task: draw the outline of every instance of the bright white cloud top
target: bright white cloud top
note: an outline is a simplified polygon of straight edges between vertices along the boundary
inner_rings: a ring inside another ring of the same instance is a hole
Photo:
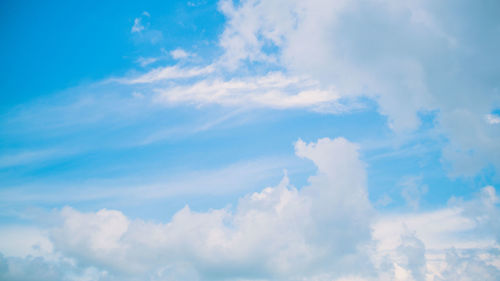
[[[0,136],[0,208],[0,280],[98,280],[102,281],[217,280],[386,280],[405,281],[500,280],[500,204],[497,193],[500,164],[500,34],[499,5],[493,1],[432,1],[408,2],[379,0],[340,1],[222,0],[214,4],[224,23],[214,24],[217,36],[202,40],[195,36],[174,47],[171,43],[187,25],[199,35],[207,33],[208,25],[194,25],[186,19],[204,11],[209,4],[203,1],[183,3],[190,13],[177,9],[177,26],[160,27],[158,17],[162,10],[140,9],[123,29],[129,41],[141,50],[131,53],[133,69],[21,103],[1,113]]]

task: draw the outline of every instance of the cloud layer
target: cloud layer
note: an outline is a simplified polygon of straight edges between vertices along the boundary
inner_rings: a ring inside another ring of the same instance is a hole
[[[367,198],[365,164],[359,160],[358,146],[342,138],[332,139],[324,138],[312,143],[306,143],[300,140],[294,144],[297,156],[311,160],[317,166],[317,173],[309,178],[309,184],[299,189],[291,185],[286,175],[277,187],[269,187],[241,198],[236,206],[202,212],[193,211],[187,206],[175,214],[168,223],[158,223],[128,218],[121,211],[103,209],[97,212],[81,212],[67,206],[53,215],[54,224],[46,230],[52,247],[45,246],[45,257],[2,257],[0,276],[14,280],[34,280],[36,275],[44,280],[90,280],[455,280],[456,272],[461,272],[461,280],[482,276],[483,280],[496,280],[500,275],[498,249],[498,200],[493,187],[485,187],[475,200],[464,202],[454,199],[448,208],[435,212],[394,216],[378,215]]]

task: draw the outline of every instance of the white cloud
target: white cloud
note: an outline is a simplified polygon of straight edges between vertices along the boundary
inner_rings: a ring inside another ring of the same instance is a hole
[[[141,33],[144,29],[145,31],[145,26],[143,25],[142,20],[144,18],[149,18],[150,16],[150,14],[146,11],[145,11],[140,15],[142,16],[134,19],[134,23],[131,29],[131,33]]]
[[[152,57],[147,58],[141,57],[139,57],[136,61],[137,63],[143,67],[149,65],[158,61],[158,58]]]
[[[487,114],[485,118],[488,123],[491,124],[500,124],[500,116],[491,114]]]
[[[384,207],[387,206],[393,202],[393,200],[388,194],[384,194],[376,201],[375,205],[378,206]]]
[[[421,197],[425,195],[428,191],[428,185],[421,185],[421,177],[408,177],[398,184],[403,187],[401,194],[408,206],[409,206],[415,210],[418,209]]]
[[[187,86],[176,86],[164,89],[158,88],[157,90],[158,94],[155,101],[169,104],[180,104],[185,103],[197,105],[217,104],[225,106],[242,107],[258,107],[282,109],[289,108],[308,108],[320,111],[336,113],[347,110],[344,106],[337,102],[338,96],[334,89],[323,89],[314,81],[306,78],[296,77],[288,77],[280,73],[270,73],[266,76],[238,79],[234,79],[227,81],[216,79],[206,79]]]
[[[365,164],[359,160],[358,146],[342,138],[332,139],[324,138],[310,144],[300,140],[294,144],[297,156],[311,160],[317,166],[317,173],[309,178],[307,186],[297,189],[290,184],[286,175],[277,187],[269,187],[241,198],[236,206],[202,212],[193,211],[187,206],[177,212],[167,224],[128,218],[120,211],[103,209],[97,212],[80,212],[67,206],[49,220],[57,223],[46,232],[36,232],[36,237],[42,236],[47,238],[27,239],[33,243],[50,243],[44,249],[53,254],[40,258],[0,258],[0,276],[11,279],[30,280],[34,272],[47,279],[88,280],[219,280],[223,279],[256,280],[434,280],[474,280],[478,275],[484,280],[496,280],[500,274],[498,200],[494,187],[485,187],[473,200],[452,199],[448,207],[435,211],[401,214],[376,214],[367,196]],[[3,235],[7,246],[13,240],[25,238]],[[24,256],[25,252],[11,254]]]
[[[12,257],[4,257],[0,252],[0,280],[19,281],[58,281],[62,280],[69,281],[118,281],[119,279],[112,277],[105,271],[96,269],[92,267],[80,268],[73,262],[69,260],[61,259],[56,262],[40,257],[29,256],[24,258]]]
[[[426,269],[425,244],[421,240],[416,237],[414,233],[406,233],[401,236],[401,243],[398,247],[396,253],[401,259],[399,260],[400,264],[397,265],[402,266],[406,276],[403,277],[395,275],[397,279],[402,279],[418,281],[425,281]],[[408,276],[412,276],[411,280]]]
[[[134,23],[131,29],[131,33],[138,33],[144,30],[146,28],[142,25],[141,20],[141,18],[135,18],[134,21]]]
[[[479,276],[485,276],[483,280],[496,280],[500,273],[500,257],[497,252],[500,248],[498,233],[499,225],[495,219],[498,215],[499,209],[495,204],[496,193],[492,187],[484,187],[475,199],[467,201],[452,199],[448,207],[428,212],[402,214],[382,215],[375,221],[373,237],[378,241],[377,251],[378,255],[387,255],[402,268],[397,270],[402,275],[408,274],[413,276],[411,280],[474,280]],[[422,255],[425,255],[425,268],[422,268]],[[461,279],[457,279],[456,272],[462,272]],[[411,257],[417,261],[407,263]],[[410,267],[416,266],[420,269],[415,268],[411,271]],[[409,241],[411,246],[409,250],[407,245]],[[412,271],[417,273],[417,279]],[[423,274],[428,277],[422,279]],[[403,257],[408,254],[413,256]]]
[[[152,271],[161,274],[180,274],[177,270],[183,271],[183,264],[188,268],[187,272],[202,279],[245,278],[295,279],[320,274],[337,275],[359,273],[359,264],[367,264],[367,258],[364,249],[369,246],[371,207],[366,195],[363,165],[358,158],[356,146],[343,139],[321,139],[316,143],[306,144],[301,141],[297,142],[296,149],[298,155],[312,160],[318,167],[318,174],[310,178],[310,185],[300,190],[291,187],[286,176],[277,187],[271,187],[241,198],[234,212],[229,209],[213,210],[203,213],[194,212],[187,206],[174,215],[170,223],[160,224],[128,219],[119,211],[103,210],[96,213],[81,213],[70,208],[63,209],[60,214],[61,225],[51,231],[51,237],[56,250],[88,265],[106,269],[111,272],[140,276]]]
[[[487,7],[476,2],[458,7],[453,1],[437,4],[433,1],[407,2],[381,1],[323,1],[319,0],[307,1],[240,1],[237,5],[229,0],[219,2],[220,9],[228,18],[225,29],[220,38],[220,44],[226,51],[219,61],[233,70],[245,65],[247,61],[268,63],[285,68],[292,75],[305,74],[318,81],[325,87],[334,85],[340,97],[365,96],[378,101],[380,113],[388,117],[389,126],[396,132],[406,132],[418,128],[420,124],[419,113],[436,112],[436,128],[451,140],[442,155],[451,164],[450,173],[458,175],[472,175],[490,163],[500,170],[500,135],[498,126],[489,126],[482,119],[486,115],[487,123],[492,123],[486,114],[500,106],[498,79],[493,78],[498,71],[499,60],[492,46],[500,47],[500,41],[494,26],[488,22],[497,22],[496,16],[488,11],[499,7]],[[481,19],[474,16],[481,14]]]
[[[0,204],[6,205],[23,203],[24,204],[67,204],[67,202],[84,202],[88,203],[98,201],[110,204],[118,202],[127,202],[131,197],[138,201],[158,200],[165,198],[173,198],[181,196],[216,196],[232,194],[243,194],[272,179],[278,178],[284,167],[288,168],[292,171],[302,169],[304,165],[286,157],[268,157],[233,163],[222,167],[178,173],[173,173],[167,170],[163,171],[158,175],[148,178],[143,175],[137,176],[125,176],[102,180],[92,180],[82,184],[74,183],[74,189],[65,189],[66,185],[53,184],[49,186],[29,185],[3,188],[0,192]],[[51,188],[53,194],[47,194],[46,188]]]
[[[500,280],[500,271],[498,266],[494,266],[472,254],[462,253],[458,253],[454,250],[451,250],[446,253],[446,264],[441,274],[434,280],[439,281],[451,280],[464,281],[487,280]],[[496,256],[497,260],[498,256]]]
[[[294,72],[310,75],[328,85],[334,84],[344,96],[364,94],[378,99],[381,112],[389,117],[390,125],[397,131],[417,127],[419,122],[416,112],[432,101],[424,81],[424,70],[418,59],[410,55],[401,55],[397,47],[406,48],[408,41],[405,37],[399,39],[407,41],[401,46],[391,47],[391,42],[410,34],[392,32],[384,30],[369,30],[372,25],[400,25],[402,29],[422,26],[432,37],[434,32],[420,21],[396,22],[395,16],[401,13],[413,15],[418,12],[418,16],[428,22],[432,19],[425,11],[406,4],[393,4],[383,1],[306,1],[244,1],[235,7],[231,1],[222,1],[220,5],[222,11],[229,19],[221,39],[221,44],[227,51],[222,60],[236,67],[243,59],[267,61],[270,55],[276,56],[281,65]],[[280,48],[277,53],[267,54],[262,50],[268,41]],[[356,32],[350,31],[355,25]]]
[[[7,153],[0,157],[0,169],[25,165],[47,161],[53,160],[53,159],[66,157],[72,155],[76,153],[76,151],[67,150],[59,149],[37,149],[37,150],[15,151],[17,152]]]
[[[48,238],[46,233],[38,228],[30,226],[5,226],[0,227],[0,248],[0,252],[8,256],[24,257],[31,256],[46,256],[52,252],[53,248],[52,244]]]
[[[184,50],[179,48],[176,49],[171,51],[170,54],[172,57],[172,58],[177,60],[186,58],[191,56],[192,55],[188,53]]]
[[[376,214],[367,198],[365,165],[359,160],[356,145],[340,138],[324,139],[308,144],[300,140],[294,145],[297,156],[313,160],[319,172],[310,178],[308,186],[298,189],[291,186],[286,175],[280,184],[243,197],[234,208],[195,212],[187,206],[165,224],[129,218],[117,209],[83,213],[68,207],[57,214],[60,224],[51,230],[49,238],[41,230],[15,238],[12,231],[0,230],[0,250],[10,255],[41,254],[31,245],[37,245],[45,252],[61,253],[80,265],[64,264],[94,280],[111,278],[106,272],[153,280],[166,278],[192,280],[202,279],[341,280],[498,280],[500,264],[499,252],[500,230],[498,199],[493,186],[486,187],[473,200],[452,199],[448,207],[432,211],[415,212],[426,190],[415,178],[403,183],[402,195],[414,213],[396,214]],[[117,80],[124,84],[141,86],[154,93],[154,101],[165,104],[217,105],[239,107],[298,108],[337,113],[347,110],[338,100],[366,96],[378,101],[380,112],[388,117],[389,125],[397,132],[417,129],[420,123],[419,113],[435,111],[437,128],[451,139],[442,155],[453,163],[453,172],[460,175],[472,175],[490,162],[500,168],[500,146],[497,115],[489,114],[500,102],[495,96],[498,80],[484,81],[471,73],[475,71],[486,77],[493,72],[469,63],[469,54],[483,50],[490,55],[484,41],[496,46],[497,41],[483,40],[491,37],[489,29],[478,35],[480,40],[471,44],[465,31],[453,22],[455,18],[474,25],[469,17],[439,17],[431,2],[399,3],[384,1],[242,1],[236,6],[230,1],[220,1],[220,7],[229,20],[219,41],[225,52],[218,62],[208,66],[183,67],[178,65],[157,68],[143,75]],[[0,258],[0,277],[14,279],[46,278],[63,279],[45,259],[26,257],[22,259]],[[184,192],[190,192],[206,182],[221,184],[223,190],[239,180],[247,182],[237,171],[254,169],[258,175],[268,168],[258,164],[222,170],[210,175],[194,174],[195,180],[182,184]],[[221,64],[234,71],[246,61],[258,61],[281,67],[283,71],[248,77],[228,79],[219,74]],[[52,151],[37,153],[19,154],[1,158],[0,167],[44,158]],[[142,188],[137,198],[169,196],[174,191],[155,186]],[[131,32],[138,36],[146,32],[142,19],[150,16],[145,11],[142,18],[135,18]],[[142,143],[151,143],[167,137],[169,132],[161,132],[146,139]],[[191,54],[178,48],[170,53],[174,59],[183,59]],[[152,95],[133,92],[134,103]],[[137,194],[137,189],[119,187],[122,193]],[[8,241],[23,239],[27,244],[22,247]],[[145,66],[155,61],[150,58],[137,61]],[[128,108],[112,106],[128,115]],[[73,268],[79,266],[86,268],[88,274]],[[380,204],[390,203],[390,197],[384,197]],[[84,101],[84,105],[94,107],[93,101]],[[181,79],[194,79],[188,86]]]
[[[150,20],[151,16],[148,12],[144,11],[141,16],[134,19],[134,23],[131,29],[131,33],[133,36],[133,40],[138,43],[142,43],[146,42],[152,44],[156,44],[160,42],[163,38],[163,34],[160,30],[152,29],[150,27]]]
[[[130,78],[118,79],[119,82],[126,84],[143,84],[163,81],[173,79],[190,78],[209,74],[215,71],[214,66],[210,65],[204,67],[182,68],[176,65],[172,66],[164,67],[159,67],[152,70],[138,77]]]

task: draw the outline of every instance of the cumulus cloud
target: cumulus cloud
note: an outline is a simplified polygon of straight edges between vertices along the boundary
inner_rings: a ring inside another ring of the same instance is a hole
[[[173,271],[186,267],[188,272],[203,280],[209,279],[258,278],[294,279],[319,274],[336,275],[359,272],[358,265],[369,266],[365,249],[370,243],[370,226],[371,208],[367,196],[363,164],[358,158],[356,145],[340,138],[335,140],[321,139],[316,143],[306,144],[300,140],[296,145],[297,154],[314,162],[318,168],[318,174],[310,178],[310,185],[299,190],[291,186],[286,175],[280,184],[246,196],[241,199],[234,211],[227,209],[214,210],[204,213],[194,212],[187,206],[174,215],[171,221],[165,224],[155,224],[138,220],[130,220],[120,212],[111,210],[102,210],[96,213],[82,213],[70,208],[63,209],[60,214],[61,225],[51,231],[51,237],[57,250],[90,266],[107,268],[118,274],[140,275],[152,271],[170,273],[165,267],[174,266]]]
[[[475,198],[467,201],[457,198],[451,198],[448,207],[433,211],[403,214],[395,214],[379,216],[374,223],[373,237],[377,244],[377,255],[387,254],[392,262],[396,280],[475,280],[479,277],[483,280],[497,280],[500,267],[500,259],[498,239],[498,224],[495,219],[498,215],[499,208],[495,189],[488,185],[480,191]]]
[[[19,281],[89,281],[93,280],[106,281],[118,281],[115,277],[110,275],[104,270],[100,270],[93,267],[80,267],[72,261],[67,259],[61,258],[56,261],[40,257],[35,257],[31,256],[25,257],[5,257],[0,252],[0,280]]]
[[[450,172],[459,175],[472,175],[490,162],[499,168],[499,128],[483,121],[484,116],[500,106],[498,75],[500,62],[494,50],[500,47],[497,30],[498,22],[496,15],[490,12],[499,8],[497,3],[482,4],[473,2],[457,5],[453,2],[422,1],[418,2],[370,1],[240,1],[237,5],[230,0],[220,1],[220,9],[227,17],[226,27],[220,38],[220,45],[226,50],[220,61],[230,69],[239,68],[247,62],[261,62],[279,65],[293,74],[306,74],[326,85],[334,85],[342,97],[364,96],[377,100],[380,113],[388,117],[389,124],[397,133],[417,129],[420,123],[419,113],[436,112],[436,126],[451,140],[442,156],[451,163]]]
[[[47,253],[43,256],[7,257],[0,259],[0,276],[14,280],[29,280],[37,275],[48,280],[117,280],[398,280],[455,280],[456,272],[461,272],[461,280],[472,280],[476,276],[482,276],[484,280],[497,280],[500,264],[499,248],[498,199],[494,187],[487,186],[472,200],[453,198],[447,207],[436,211],[404,214],[377,214],[368,199],[365,165],[359,158],[357,145],[342,138],[330,139],[325,138],[309,143],[299,140],[295,143],[295,155],[312,161],[317,167],[317,173],[310,177],[307,185],[299,189],[291,185],[286,174],[278,185],[242,197],[236,206],[197,212],[187,206],[179,211],[166,224],[129,218],[120,211],[103,209],[97,212],[81,212],[66,206],[51,219],[57,223],[45,232],[38,231],[30,243],[45,243],[44,249]]]
[[[33,281],[37,280],[44,281],[49,281],[62,280],[61,272],[56,268],[52,264],[46,263],[44,259],[40,257],[32,258],[7,258],[0,254],[0,280],[25,281]]]
[[[439,281],[450,280],[464,281],[483,280],[500,280],[500,272],[499,268],[486,262],[478,257],[479,256],[469,253],[458,254],[456,250],[451,250],[446,253],[446,263],[445,268],[440,276],[435,279]],[[498,258],[498,253],[495,257]]]
[[[423,242],[416,237],[414,233],[406,233],[401,236],[401,244],[398,246],[397,251],[398,255],[402,258],[400,262],[404,267],[405,271],[401,270],[396,274],[396,278],[399,278],[401,274],[405,276],[404,279],[411,279],[407,276],[411,276],[412,279],[416,281],[425,281],[426,269],[425,246]]]

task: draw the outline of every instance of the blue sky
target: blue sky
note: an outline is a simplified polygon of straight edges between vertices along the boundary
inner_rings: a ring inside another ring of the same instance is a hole
[[[405,4],[394,1],[220,1],[106,1],[52,1],[46,4],[33,1],[3,1],[1,11],[0,124],[0,280],[456,280],[458,274],[467,280],[497,280],[500,276],[500,234],[498,198],[500,159],[500,22],[495,14],[500,8],[496,1],[427,1]]]

